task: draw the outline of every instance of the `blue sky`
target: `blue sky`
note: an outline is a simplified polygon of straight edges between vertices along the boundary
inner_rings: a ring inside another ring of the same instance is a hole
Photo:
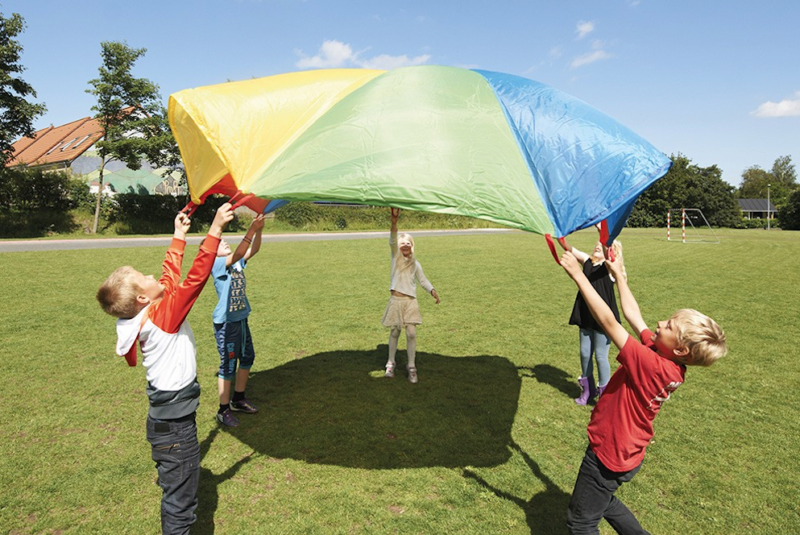
[[[37,128],[60,124],[91,115],[92,96],[84,92],[100,65],[100,41],[125,40],[130,46],[147,48],[146,56],[138,61],[134,74],[158,83],[163,99],[182,89],[311,68],[332,67],[390,68],[419,64],[436,64],[507,72],[540,81],[574,95],[625,124],[667,154],[682,152],[699,166],[719,165],[727,182],[738,186],[743,170],[755,164],[769,170],[777,156],[789,155],[800,169],[800,1],[692,0],[409,1],[311,0],[171,0],[103,1],[0,0],[2,14],[21,13],[28,27],[22,36],[24,79],[32,85],[49,112],[35,123]]]

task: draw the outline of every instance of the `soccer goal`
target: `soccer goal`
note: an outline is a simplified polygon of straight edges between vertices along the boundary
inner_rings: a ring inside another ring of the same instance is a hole
[[[673,218],[677,225],[677,219],[680,218],[681,224],[681,239],[682,243],[720,243],[718,238],[700,209],[690,208],[680,208],[678,209],[668,209],[667,218],[667,241],[671,241],[670,231]]]

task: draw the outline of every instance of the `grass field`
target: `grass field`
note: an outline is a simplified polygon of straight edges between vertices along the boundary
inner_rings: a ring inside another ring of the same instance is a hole
[[[540,235],[514,233],[490,236],[419,237],[416,254],[443,299],[439,306],[421,293],[423,321],[418,340],[419,385],[410,385],[401,372],[393,381],[382,378],[387,336],[379,322],[388,294],[389,253],[384,240],[268,244],[247,270],[257,357],[247,393],[263,409],[231,432],[215,424],[217,357],[209,318],[216,298],[208,286],[189,317],[197,339],[199,376],[203,390],[197,425],[203,453],[197,524],[193,534],[289,534],[416,533],[491,534],[565,533],[566,507],[585,447],[590,408],[574,406],[579,368],[577,328],[566,325],[576,288],[552,259]],[[694,307],[716,318],[727,332],[731,354],[711,368],[689,368],[687,380],[657,417],[655,437],[639,474],[618,493],[649,531],[660,534],[797,533],[800,519],[796,504],[800,410],[798,350],[800,232],[719,231],[720,245],[665,242],[664,231],[625,230],[622,236],[631,286],[650,325],[681,307]],[[6,277],[0,314],[0,399],[5,410],[0,429],[0,533],[157,533],[160,493],[144,432],[147,403],[143,368],[130,368],[114,354],[115,322],[100,311],[93,294],[108,273],[123,263],[158,274],[163,248],[1,254]],[[588,250],[595,235],[584,231],[571,240]]]

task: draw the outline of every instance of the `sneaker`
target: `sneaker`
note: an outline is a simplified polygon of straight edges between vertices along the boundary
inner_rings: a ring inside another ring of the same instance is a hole
[[[418,379],[417,370],[416,368],[408,368],[408,379],[410,383],[414,384],[418,383]]]
[[[386,370],[384,376],[386,378],[393,378],[395,375],[395,365],[393,364],[387,364],[385,368],[386,368]]]
[[[249,401],[249,400],[245,398],[239,401],[230,401],[230,408],[232,411],[243,412],[249,414],[253,414],[258,412],[258,408]]]
[[[230,409],[228,409],[221,413],[218,412],[216,416],[217,421],[221,424],[228,427],[236,427],[239,425],[239,421],[233,414]]]

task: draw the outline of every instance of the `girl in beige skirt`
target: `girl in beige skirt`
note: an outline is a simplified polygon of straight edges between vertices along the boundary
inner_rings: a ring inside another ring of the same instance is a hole
[[[391,275],[390,298],[383,316],[382,325],[391,329],[389,340],[389,354],[384,377],[393,378],[396,365],[395,358],[401,329],[406,328],[408,363],[407,368],[409,382],[418,383],[417,369],[415,361],[416,345],[416,326],[422,323],[419,307],[416,297],[416,286],[417,282],[436,299],[436,304],[440,304],[440,299],[436,291],[425,276],[421,266],[414,256],[414,240],[409,234],[397,234],[397,223],[400,209],[392,209],[390,245],[391,253]]]

